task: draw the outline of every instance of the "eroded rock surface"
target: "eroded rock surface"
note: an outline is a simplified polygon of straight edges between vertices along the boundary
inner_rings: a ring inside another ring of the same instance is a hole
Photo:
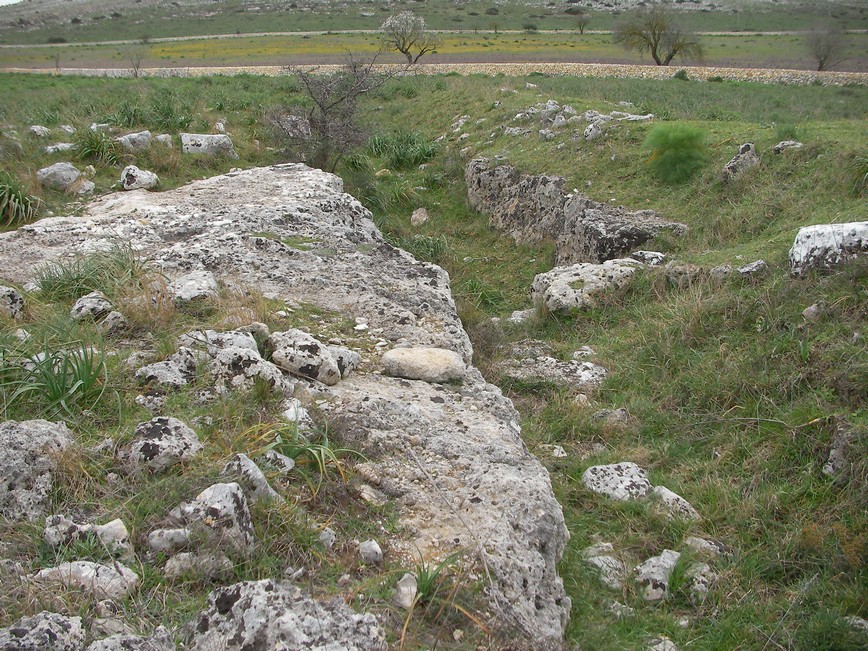
[[[311,651],[387,651],[386,635],[374,616],[356,614],[339,599],[326,603],[320,603],[305,595],[295,586],[270,580],[242,583],[217,589],[209,595],[207,609],[201,613],[188,629],[188,642],[185,647],[191,651],[211,651],[218,648],[227,651],[241,651],[247,649],[305,649]]]
[[[159,267],[171,281],[197,270],[211,273],[226,291],[253,289],[291,304],[307,304],[354,319],[367,327],[357,331],[359,337],[371,337],[364,365],[333,386],[303,380],[332,428],[330,436],[357,446],[366,456],[359,469],[370,484],[396,504],[399,522],[412,539],[390,540],[388,545],[435,560],[462,548],[468,561],[485,557],[486,590],[502,628],[531,639],[561,638],[571,605],[556,570],[568,537],[562,512],[553,495],[547,471],[522,443],[517,412],[509,401],[471,365],[472,347],[458,317],[446,272],[386,243],[362,205],[343,192],[339,177],[293,164],[235,172],[157,194],[138,190],[105,196],[91,204],[82,216],[44,219],[0,236],[0,264],[12,284],[31,282],[35,266],[108,247],[120,238],[129,241],[139,254]],[[388,377],[372,371],[381,368],[377,341],[387,342],[387,348],[430,347],[454,351],[466,367],[462,383],[442,384]],[[188,524],[178,522],[163,538],[148,536],[149,547],[164,543],[176,549],[190,543]],[[140,369],[141,380],[157,384],[155,368]],[[307,251],[285,244],[285,240],[318,242]],[[173,379],[182,382],[188,369],[173,365]],[[334,335],[314,329],[308,334],[322,342]],[[194,371],[197,354],[187,351]]]
[[[578,192],[564,193],[565,180],[561,177],[523,174],[511,165],[492,166],[488,159],[472,159],[464,170],[469,202],[474,209],[489,215],[489,225],[506,233],[519,243],[534,243],[548,238],[556,241],[557,265],[564,266],[582,262],[601,262],[621,257],[665,231],[675,235],[683,235],[688,230],[685,224],[664,220],[652,210],[631,211],[597,202]],[[598,122],[592,121],[588,128],[592,140],[602,134]]]
[[[72,432],[62,423],[55,423],[43,420],[11,421],[0,423],[0,449],[4,450],[0,458],[0,515],[11,520],[36,520],[44,511],[53,483],[53,474],[57,462],[56,455],[69,446],[73,440]]]
[[[799,274],[813,268],[831,268],[857,256],[868,254],[868,221],[837,224],[823,224],[808,226],[800,229],[788,254],[793,274]]]
[[[84,644],[84,634],[81,617],[71,617],[46,611],[33,616],[23,617],[7,628],[0,629],[0,649],[12,651],[80,651]]]

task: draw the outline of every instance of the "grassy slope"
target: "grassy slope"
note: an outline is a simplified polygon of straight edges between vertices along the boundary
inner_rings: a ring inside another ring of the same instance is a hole
[[[645,638],[665,633],[684,648],[703,649],[853,649],[860,643],[841,620],[841,615],[865,616],[866,538],[864,465],[840,485],[819,473],[833,428],[825,418],[838,413],[864,428],[868,422],[864,396],[868,370],[864,329],[868,283],[865,264],[853,265],[839,273],[794,279],[787,273],[786,252],[799,225],[867,218],[865,199],[852,194],[858,156],[866,157],[865,88],[778,87],[751,84],[531,78],[540,89],[527,91],[517,78],[441,78],[394,81],[369,100],[371,133],[396,132],[408,124],[429,140],[448,131],[454,118],[469,114],[467,142],[442,146],[428,168],[374,178],[373,171],[390,163],[370,155],[345,174],[350,189],[370,205],[381,228],[397,243],[448,268],[464,320],[476,343],[476,363],[499,382],[493,364],[506,342],[527,337],[547,339],[565,358],[580,345],[590,344],[611,374],[589,410],[576,407],[567,391],[550,386],[502,383],[521,411],[526,440],[549,466],[573,536],[561,569],[575,604],[569,638],[592,649],[638,648]],[[485,218],[467,211],[458,148],[470,145],[477,153],[504,154],[524,171],[560,174],[598,200],[655,210],[691,226],[688,237],[660,245],[677,260],[709,265],[767,259],[772,272],[754,283],[700,284],[688,290],[671,290],[657,272],[645,273],[625,296],[612,296],[592,311],[499,331],[486,326],[486,318],[529,306],[528,288],[535,273],[551,268],[551,247],[519,247],[488,229]],[[114,117],[158,132],[155,115],[190,114],[196,129],[225,116],[245,165],[269,162],[277,155],[251,145],[254,137],[268,143],[261,116],[271,105],[301,101],[289,79],[137,80],[51,79],[5,76],[2,84],[13,91],[0,102],[0,121],[22,127],[31,123],[84,125]],[[552,142],[489,135],[519,111],[549,97],[585,110],[613,111],[624,100],[665,120],[688,122],[706,131],[710,161],[698,176],[683,186],[667,187],[649,174],[641,145],[650,125],[624,125],[597,143],[573,142],[567,132]],[[708,534],[735,548],[735,557],[716,563],[721,578],[704,605],[693,607],[678,590],[664,605],[646,606],[629,586],[622,594],[606,594],[578,558],[578,550],[598,540],[614,541],[637,562],[666,548],[676,548],[687,534]],[[691,526],[661,520],[639,505],[614,505],[583,490],[579,478],[587,466],[630,459],[649,469],[653,480],[687,497],[705,518]],[[163,152],[138,161],[144,166],[160,164],[164,187],[229,168],[229,160],[201,166]],[[744,141],[755,141],[764,163],[741,182],[722,186],[716,173]],[[6,163],[19,177],[50,160],[26,137],[25,155]],[[596,408],[624,406],[632,416],[626,425],[603,425],[589,416]],[[768,150],[777,140],[794,135],[807,144],[803,150],[776,157]],[[617,622],[605,607],[610,597],[636,608],[636,614]],[[408,225],[411,210],[425,205],[433,219],[418,229]],[[805,323],[800,311],[815,301],[826,306],[820,321]],[[267,554],[242,576],[265,576],[274,560]],[[98,191],[106,190],[118,170],[98,167]],[[566,459],[550,459],[544,444],[560,444],[570,453]],[[192,608],[193,590],[187,585],[176,602],[179,609]],[[228,428],[226,447],[238,446],[238,425]],[[46,192],[49,205],[60,206],[64,197]],[[146,523],[155,515],[143,513],[134,522]],[[691,619],[686,629],[676,623],[684,615]],[[324,577],[341,571],[318,567]]]
[[[0,33],[3,43],[44,43],[50,38],[64,38],[71,42],[150,38],[195,35],[284,31],[320,31],[350,29],[378,29],[385,17],[406,8],[424,17],[431,29],[494,30],[524,29],[528,24],[544,30],[575,29],[575,18],[564,13],[564,7],[527,6],[517,2],[498,3],[473,1],[457,5],[447,0],[430,0],[423,5],[402,3],[404,7],[360,3],[355,10],[348,10],[343,2],[314,3],[310,8],[302,1],[296,10],[286,4],[276,12],[254,12],[241,10],[241,2],[226,0],[217,7],[210,5],[197,9],[170,8],[149,10],[147,23],[137,11],[122,12],[119,17],[85,18],[81,23],[24,31],[15,26]],[[800,6],[775,7],[774,12],[746,9],[715,12],[687,11],[682,13],[681,21],[685,27],[699,31],[769,31],[810,29],[818,20],[832,17],[852,29],[865,28],[868,23],[868,11],[858,3],[826,5],[817,1]],[[619,16],[609,12],[591,12],[588,29],[610,30]],[[486,12],[497,9],[494,15]]]

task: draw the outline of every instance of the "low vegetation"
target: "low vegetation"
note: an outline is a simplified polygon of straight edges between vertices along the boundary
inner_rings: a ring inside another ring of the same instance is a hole
[[[868,571],[865,449],[859,448],[850,474],[836,482],[822,473],[835,423],[842,419],[863,430],[868,424],[864,387],[868,385],[866,338],[868,267],[860,260],[833,272],[790,277],[786,254],[800,225],[864,220],[868,141],[863,127],[868,93],[864,87],[793,87],[726,82],[440,76],[394,79],[364,95],[358,116],[368,138],[336,168],[390,241],[447,269],[464,324],[474,340],[475,364],[517,404],[527,445],[547,464],[572,536],[560,570],[574,605],[567,640],[588,649],[638,648],[663,633],[684,649],[854,649],[862,643],[844,617],[867,615],[864,588]],[[256,437],[281,446],[307,468],[307,477],[287,489],[298,501],[257,518],[261,550],[234,571],[237,580],[277,576],[291,558],[326,595],[346,592],[338,580],[347,570],[347,550],[326,553],[315,537],[333,517],[351,524],[360,539],[380,527],[395,531],[394,512],[347,498],[355,455],[329,439],[324,422],[318,438],[300,439],[290,430],[273,439],[276,406],[266,390],[243,400],[231,394],[205,406],[184,390],[169,398],[178,417],[198,421],[213,453],[172,479],[123,477],[112,487],[89,479],[115,462],[106,451],[71,458],[51,507],[59,512],[77,506],[125,520],[133,533],[145,531],[163,515],[153,504],[175,503],[213,482],[219,460]],[[486,218],[467,209],[461,148],[478,155],[502,156],[525,172],[555,174],[598,201],[656,211],[691,228],[685,238],[663,238],[653,244],[673,259],[706,267],[765,259],[770,271],[759,277],[672,287],[660,271],[645,270],[625,295],[607,297],[591,310],[566,316],[539,317],[518,325],[490,321],[531,306],[528,290],[535,274],[553,267],[553,245],[519,246],[489,228]],[[202,176],[283,159],[269,139],[266,114],[282,106],[310,106],[297,79],[252,77],[185,79],[50,79],[6,75],[0,120],[24,133],[28,124],[72,124],[82,130],[95,121],[176,133],[185,120],[197,131],[225,118],[241,159],[192,162],[164,149],[95,162],[97,192],[108,192],[126,161],[160,172],[163,187],[174,187]],[[717,538],[736,551],[717,565],[719,577],[705,601],[695,605],[680,592],[677,572],[669,600],[647,605],[633,585],[609,594],[581,559],[580,550],[598,541],[615,541],[625,552],[642,558],[679,544],[687,534]],[[393,642],[423,649],[437,627],[473,629],[472,646],[486,634],[464,614],[480,588],[455,565],[415,568],[426,587],[410,619],[387,605],[396,576],[365,576],[349,588],[393,623]],[[122,293],[85,262],[82,269],[45,270],[23,323],[2,322],[3,355],[22,355],[13,331],[23,325],[35,336],[26,351],[101,350],[101,335],[88,325],[72,330],[66,317],[71,299],[93,288]],[[583,407],[568,388],[508,380],[496,370],[510,343],[529,338],[545,340],[565,360],[582,345],[591,345],[610,376]],[[606,503],[583,488],[580,477],[588,466],[627,460],[648,468],[653,483],[663,483],[690,500],[704,517],[699,523],[677,523],[653,515],[636,505]],[[121,356],[97,356],[90,365],[90,387],[78,404],[92,415],[74,425],[94,444],[108,432],[123,437],[148,414],[133,401],[136,385]],[[584,110],[651,113],[654,121],[609,127],[604,138],[589,143],[565,128],[550,140],[504,134],[516,114],[548,98]],[[221,296],[205,310],[148,317],[156,354],[165,354],[177,335],[193,327],[211,327],[241,310],[276,328],[279,305],[260,297]],[[199,607],[206,582],[182,581],[164,589],[148,571],[139,597],[126,614],[132,622],[182,621]],[[69,393],[33,389],[10,401],[26,377],[4,375],[0,385],[7,419],[67,413],[53,397]],[[50,563],[35,527],[4,525],[3,536],[33,571]],[[41,152],[43,142],[27,134],[7,170],[20,179],[59,157]],[[763,162],[734,183],[722,184],[719,171],[743,142],[754,142]],[[67,211],[70,197],[33,186],[48,211]],[[0,607],[11,620],[24,608],[18,594],[9,594]],[[627,421],[609,422],[593,417],[599,409],[627,409]],[[131,281],[151,272],[133,258],[122,263]],[[774,144],[795,137],[805,146],[775,156]],[[619,619],[609,609],[614,598],[634,611]],[[425,207],[431,219],[414,227],[409,214]],[[301,327],[310,315],[300,309],[289,318]],[[316,315],[344,328],[339,315]],[[563,447],[566,457],[552,456],[552,445]],[[816,304],[818,318],[801,315]]]

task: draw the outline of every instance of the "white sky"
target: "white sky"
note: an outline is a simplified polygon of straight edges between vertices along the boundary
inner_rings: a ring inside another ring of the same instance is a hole
[[[0,5],[7,5],[16,3],[22,0],[0,0]]]

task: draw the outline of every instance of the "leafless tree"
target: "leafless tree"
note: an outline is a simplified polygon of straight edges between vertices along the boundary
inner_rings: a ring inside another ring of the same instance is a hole
[[[577,27],[582,35],[589,24],[590,18],[587,13],[577,13],[575,19]]]
[[[816,27],[807,34],[805,41],[808,51],[816,63],[818,71],[823,71],[846,60],[846,45],[844,40],[845,32],[835,24],[826,24]]]
[[[142,65],[145,57],[145,51],[143,48],[135,47],[128,47],[124,52],[126,58],[130,65],[130,71],[134,79],[140,77]]]
[[[366,142],[368,133],[358,124],[357,117],[360,99],[366,94],[379,87],[398,72],[384,73],[376,69],[376,56],[370,60],[362,60],[348,53],[346,63],[337,72],[325,73],[317,69],[290,68],[286,71],[298,79],[309,102],[309,106],[273,112],[267,117],[273,132],[293,158],[332,173],[344,156]]]
[[[614,40],[626,48],[643,52],[648,51],[657,65],[668,65],[676,55],[686,58],[702,59],[703,51],[696,35],[679,27],[669,6],[662,2],[657,2],[638,10],[626,18],[616,26]]]
[[[397,51],[401,53],[407,58],[408,64],[415,64],[425,54],[435,51],[439,43],[436,35],[427,30],[424,19],[410,11],[404,11],[389,17],[381,25],[382,38],[386,49]]]

